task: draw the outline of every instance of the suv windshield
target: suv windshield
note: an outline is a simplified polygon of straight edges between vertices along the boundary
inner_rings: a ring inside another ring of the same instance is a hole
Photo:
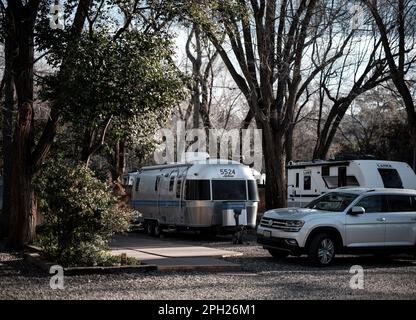
[[[318,198],[309,203],[306,207],[307,208],[321,210],[325,211],[340,212],[344,211],[352,202],[352,201],[359,196],[355,194],[341,193],[337,192],[332,192]]]

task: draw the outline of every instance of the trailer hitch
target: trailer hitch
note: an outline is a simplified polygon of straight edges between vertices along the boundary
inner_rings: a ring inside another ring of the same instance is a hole
[[[234,213],[234,217],[236,224],[236,232],[234,235],[233,240],[233,244],[243,244],[243,236],[244,226],[241,226],[239,222],[239,219],[242,212],[242,210],[241,208],[235,209],[233,209]]]

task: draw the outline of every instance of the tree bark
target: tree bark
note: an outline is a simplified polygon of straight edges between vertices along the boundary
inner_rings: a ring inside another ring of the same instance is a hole
[[[112,175],[112,180],[115,181],[121,182],[121,178],[124,172],[125,168],[125,160],[126,142],[124,139],[120,139],[115,142],[115,143],[113,147],[113,157],[112,161],[113,161],[111,173]]]
[[[36,214],[34,205],[34,192],[32,184],[32,172],[31,149],[33,142],[33,121],[34,117],[33,102],[33,72],[34,50],[34,26],[38,10],[39,1],[29,1],[24,7],[20,1],[15,2],[9,2],[8,8],[13,17],[13,30],[12,39],[16,40],[18,50],[17,55],[13,62],[13,66],[14,80],[17,98],[17,118],[12,146],[13,158],[10,203],[10,224],[9,235],[7,243],[10,248],[20,248],[33,239],[35,233],[36,219]]]
[[[4,73],[4,107],[2,111],[2,116],[3,156],[3,205],[1,214],[0,229],[0,238],[2,237],[6,238],[8,236],[10,211],[10,188],[12,169],[12,140],[13,128],[14,96],[13,78],[12,69],[12,56],[13,56],[10,36],[6,35],[5,44],[5,59],[6,63]]]
[[[271,131],[270,126],[265,126],[262,128],[263,136],[263,148],[265,167],[266,179],[265,192],[266,208],[267,210],[276,208],[287,207],[287,203],[286,170],[286,160],[284,142],[284,135],[280,133]]]

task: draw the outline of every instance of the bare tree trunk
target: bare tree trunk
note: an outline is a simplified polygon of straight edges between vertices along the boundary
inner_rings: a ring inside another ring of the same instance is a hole
[[[265,192],[266,209],[271,209],[276,208],[287,207],[287,191],[285,171],[286,171],[286,162],[284,142],[284,135],[273,132],[268,125],[261,129],[263,133],[263,151],[264,155],[266,179]]]
[[[121,178],[124,173],[125,169],[125,161],[126,145],[126,141],[123,139],[122,138],[119,142],[119,151],[117,173],[117,180],[121,182]]]
[[[14,248],[19,248],[33,239],[35,233],[36,219],[36,208],[32,206],[35,203],[32,182],[32,169],[31,148],[33,144],[33,121],[34,117],[33,102],[33,72],[34,50],[34,25],[38,9],[39,1],[31,1],[22,9],[22,4],[9,2],[9,8],[13,14],[14,30],[13,38],[17,40],[18,54],[13,63],[14,80],[17,96],[18,111],[13,142],[13,159],[10,202],[12,204],[10,208],[10,228],[8,242],[8,246]]]
[[[115,142],[115,143],[113,147],[112,168],[111,167],[112,180],[115,181],[121,182],[121,178],[124,172],[125,168],[125,160],[126,142],[124,139],[120,139]]]
[[[0,229],[0,236],[5,238],[8,236],[10,211],[10,188],[12,168],[12,145],[13,123],[14,99],[14,93],[12,69],[12,56],[10,38],[8,35],[5,42],[5,59],[6,63],[4,73],[4,92],[5,96],[4,101],[4,107],[2,110],[2,125],[3,147],[2,151],[3,155],[3,205],[1,214]]]
[[[82,142],[81,157],[81,161],[85,163],[88,168],[89,164],[91,156],[91,151],[93,147],[94,131],[88,128],[84,130],[84,136]]]
[[[293,160],[293,142],[294,126],[295,128],[294,124],[290,124],[287,130],[286,137],[285,145],[286,153],[286,161],[288,162],[292,160]]]

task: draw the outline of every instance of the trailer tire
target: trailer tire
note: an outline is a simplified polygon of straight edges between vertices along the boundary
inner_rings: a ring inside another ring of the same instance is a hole
[[[160,237],[162,233],[162,229],[160,223],[159,225],[158,221],[155,221],[153,224],[153,236],[158,237]]]
[[[147,234],[147,235],[152,236],[154,235],[155,230],[154,225],[152,221],[147,220],[146,222],[145,220],[145,230]]]

